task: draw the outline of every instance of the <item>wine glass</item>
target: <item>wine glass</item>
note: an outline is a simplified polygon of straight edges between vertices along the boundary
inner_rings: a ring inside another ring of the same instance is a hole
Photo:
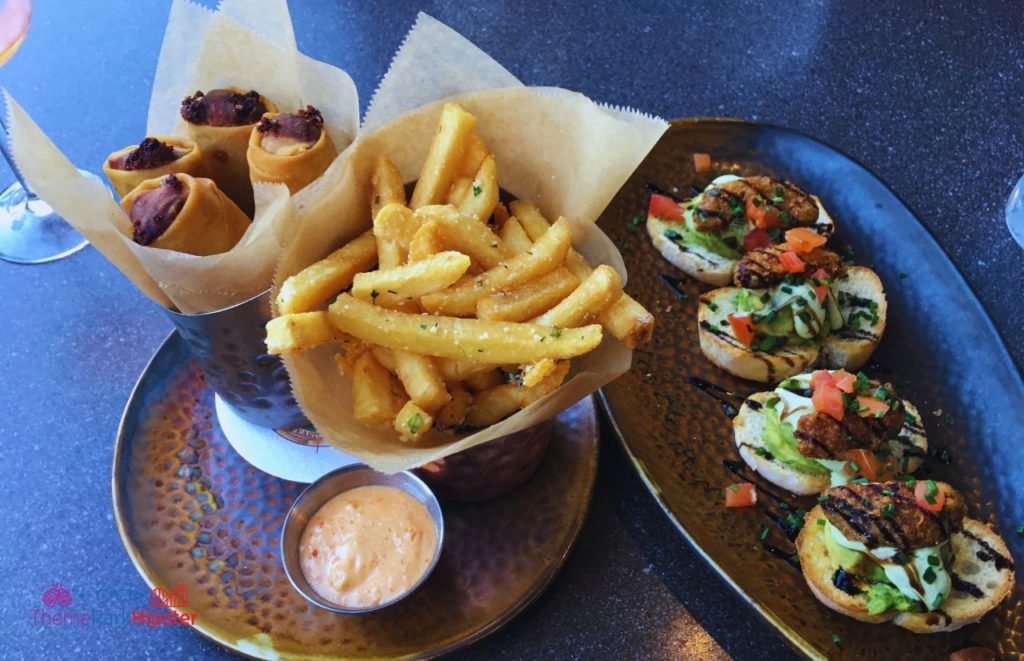
[[[1020,246],[1024,248],[1024,177],[1022,177],[1013,189],[1008,199],[1005,210],[1006,221],[1011,235]]]
[[[18,180],[0,193],[0,259],[15,263],[34,264],[48,262],[68,256],[84,247],[88,242],[79,234],[44,201],[34,194],[21,175],[9,151],[7,126],[0,117],[3,135],[0,135],[0,151]],[[0,0],[0,67],[8,61],[24,40],[31,18],[31,0]]]

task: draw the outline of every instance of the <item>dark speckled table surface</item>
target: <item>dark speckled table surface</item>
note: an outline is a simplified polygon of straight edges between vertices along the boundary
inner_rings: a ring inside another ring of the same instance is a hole
[[[419,8],[475,41],[526,83],[571,88],[603,102],[638,108],[666,117],[727,116],[767,121],[804,131],[852,155],[890,184],[938,239],[986,307],[1018,365],[1024,364],[1024,325],[1020,324],[1024,259],[1006,230],[1001,211],[1013,183],[1024,170],[1024,6],[1016,2],[908,2],[870,9],[858,2],[755,3],[606,3],[587,10],[561,2],[439,3],[291,1],[300,49],[349,71],[359,88],[363,109]],[[170,328],[166,318],[90,247],[71,258],[47,266],[21,267],[0,262],[0,343],[7,357],[1,376],[0,457],[7,473],[0,485],[4,505],[0,530],[0,623],[4,658],[204,658],[229,656],[214,645],[181,628],[132,628],[125,614],[145,599],[145,586],[123,551],[111,514],[109,479],[113,440],[123,406],[139,373]],[[613,438],[605,432],[593,507],[576,548],[559,577],[539,601],[500,632],[460,654],[468,658],[788,658],[790,650],[698,557],[659,510]],[[84,2],[37,0],[33,25],[23,48],[0,73],[0,80],[78,165],[96,170],[107,153],[142,136],[150,87],[169,4],[168,0]],[[42,625],[32,619],[43,590],[58,580],[95,612],[111,616],[87,627]]]

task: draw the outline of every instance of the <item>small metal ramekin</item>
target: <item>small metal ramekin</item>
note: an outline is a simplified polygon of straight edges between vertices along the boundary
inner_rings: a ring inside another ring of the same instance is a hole
[[[412,473],[402,472],[391,475],[378,472],[363,464],[357,464],[338,469],[325,475],[307,487],[294,502],[285,519],[280,539],[280,549],[285,574],[296,591],[312,604],[330,611],[348,614],[362,614],[380,610],[400,601],[417,590],[428,578],[436,566],[440,557],[444,539],[444,522],[439,502],[429,487]],[[422,577],[405,592],[386,602],[364,608],[349,608],[334,603],[320,596],[308,583],[302,570],[299,554],[300,541],[304,530],[309,521],[324,504],[337,495],[362,486],[387,486],[397,488],[409,494],[426,507],[434,526],[436,534],[436,543],[433,557]]]

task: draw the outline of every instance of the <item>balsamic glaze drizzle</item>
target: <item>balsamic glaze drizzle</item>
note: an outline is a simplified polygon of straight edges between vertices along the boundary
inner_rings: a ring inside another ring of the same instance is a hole
[[[682,286],[685,281],[685,279],[662,273],[659,276],[660,280],[667,286],[682,300],[686,300],[689,296]]]
[[[734,417],[739,413],[735,402],[742,399],[739,395],[726,390],[720,386],[709,382],[699,377],[689,376],[685,380],[688,384],[697,388],[720,403],[724,412],[730,419]]]

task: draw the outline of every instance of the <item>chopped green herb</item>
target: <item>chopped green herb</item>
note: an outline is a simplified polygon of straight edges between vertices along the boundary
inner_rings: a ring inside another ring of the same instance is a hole
[[[832,640],[835,645],[839,647],[842,647],[842,640],[839,634],[837,633],[833,633],[832,636]]]
[[[378,291],[374,289],[375,290],[371,290],[371,298],[374,303],[376,299],[379,295]]]
[[[882,509],[882,515],[887,518],[894,518],[896,511],[895,507],[893,503],[887,503]]]
[[[865,477],[860,477],[855,479],[851,480],[852,483],[863,485],[870,483]],[[868,503],[864,503],[866,507],[870,505],[869,501]]]
[[[1017,535],[1020,536],[1024,536],[1024,525],[1019,525],[1016,530]]]
[[[829,495],[822,495],[817,498],[818,503],[822,503],[830,501],[833,498]]]
[[[417,413],[407,419],[407,425],[411,434],[416,434],[422,426],[424,421],[422,415]]]
[[[906,421],[913,425],[917,425],[917,418],[913,414],[908,411],[905,411],[905,415]]]
[[[916,485],[916,479],[909,475],[903,478],[904,484],[909,488],[913,489]]]
[[[642,221],[641,215],[636,214],[629,223],[627,227],[628,231],[632,233],[636,232]]]
[[[780,401],[780,398],[776,396],[772,396],[767,399],[764,405],[770,408],[774,408]]]
[[[752,351],[758,351],[767,352],[785,344],[787,338],[780,336],[767,335],[756,341],[751,346]]]
[[[825,526],[827,522],[825,518],[819,518],[816,520],[816,524],[821,527]]]
[[[759,537],[759,540],[764,541],[768,535],[770,530],[768,525],[764,524],[761,527],[758,537]]]
[[[902,272],[902,271],[898,273],[898,277],[901,279],[905,279],[909,277],[909,274],[906,272]]]
[[[941,561],[938,556],[932,555],[928,555],[927,560],[928,564],[933,567],[939,566]]]
[[[868,377],[862,372],[857,372],[856,379],[854,385],[854,390],[862,390],[867,389],[870,385],[870,381]]]
[[[925,494],[925,499],[928,503],[933,505],[936,504],[936,500],[935,496],[938,494],[938,489],[937,485],[934,481],[929,479],[926,483],[927,487],[927,491]]]
[[[550,333],[551,336],[556,338],[560,337],[562,333],[562,329],[561,328],[557,326],[553,326]]]
[[[707,302],[707,306],[711,311],[716,312],[718,311],[718,306],[715,302],[711,301]]]
[[[756,455],[763,457],[765,457],[769,454],[767,450],[762,446],[757,446],[754,451]]]
[[[954,424],[954,417],[950,414],[946,413],[943,418],[946,423],[951,425]]]
[[[475,185],[471,188],[474,196],[479,196],[482,192],[482,187],[478,186],[479,185]]]
[[[941,605],[944,600],[944,595],[940,592],[935,598],[932,603],[932,608],[936,609]]]
[[[734,492],[738,492],[739,490],[739,484],[737,483],[733,483],[728,487]]]
[[[861,471],[859,464],[855,461],[849,461],[848,464],[849,468],[855,473],[860,473]]]

